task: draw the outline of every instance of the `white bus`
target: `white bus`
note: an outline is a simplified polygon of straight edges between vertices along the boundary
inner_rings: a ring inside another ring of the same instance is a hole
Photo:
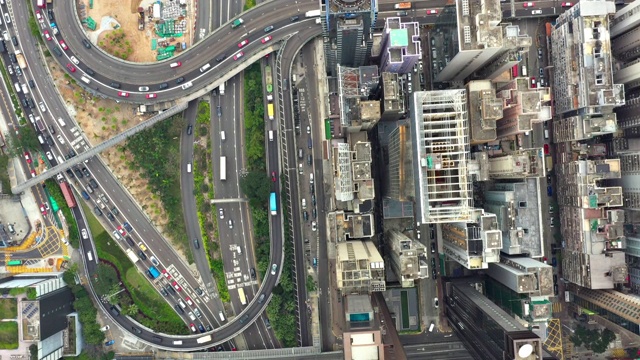
[[[197,339],[197,343],[200,344],[208,342],[210,342],[212,339],[211,335],[206,335],[208,336],[204,336]]]
[[[224,181],[225,179],[226,181],[226,156],[221,156],[220,159],[220,180]]]
[[[244,292],[243,288],[238,288],[238,294],[242,305],[245,306],[247,303],[247,299]]]

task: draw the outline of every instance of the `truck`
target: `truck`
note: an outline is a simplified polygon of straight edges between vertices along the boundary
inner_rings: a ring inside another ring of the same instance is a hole
[[[35,120],[37,127],[40,132],[44,132],[46,129],[45,125],[40,116],[36,116]]]
[[[314,10],[306,12],[305,15],[306,18],[319,17],[321,15],[321,11],[319,8],[318,10]]]
[[[242,18],[238,18],[232,22],[231,28],[234,29],[238,27],[244,23],[243,19]]]
[[[272,94],[268,94],[267,97],[267,101],[269,102],[273,102],[273,96]]]
[[[129,248],[127,249],[126,250],[126,254],[129,258],[134,264],[139,260],[138,256]]]
[[[243,288],[238,288],[238,292],[239,298],[240,300],[242,305],[245,306],[247,303],[247,299],[245,294]]]
[[[548,174],[553,168],[553,160],[551,156],[552,155],[546,155],[545,159],[546,163],[546,170]]]
[[[219,87],[219,93],[220,95],[224,95],[225,91],[225,83],[222,83]]]
[[[412,2],[400,2],[402,3],[395,4],[394,8],[397,9],[410,9],[412,4],[410,3]]]
[[[59,33],[59,31],[55,22],[51,22],[50,25],[51,28],[54,35],[58,35]]]
[[[268,114],[269,120],[274,120],[274,107],[273,103],[268,103]]]
[[[196,340],[198,344],[206,343],[211,341],[212,339],[211,335],[208,335],[201,337]]]
[[[21,88],[24,94],[28,94],[29,92],[29,88],[27,84],[25,83],[23,84],[21,84]]]
[[[37,7],[41,8],[45,8],[46,6],[45,0],[37,0]]]
[[[267,86],[267,93],[271,94],[273,90],[272,83],[273,79],[272,78],[272,74],[271,67],[269,66],[265,66],[265,82]]]
[[[158,270],[155,266],[151,266],[148,271],[148,275],[153,279],[155,279],[159,277],[160,276],[160,272]]]
[[[59,185],[60,187],[64,197],[67,204],[70,208],[73,208],[77,206],[77,203],[69,185],[67,182],[61,182]]]
[[[15,50],[15,55],[20,68],[22,69],[26,69],[27,68],[27,64],[23,54],[22,54],[21,50]]]

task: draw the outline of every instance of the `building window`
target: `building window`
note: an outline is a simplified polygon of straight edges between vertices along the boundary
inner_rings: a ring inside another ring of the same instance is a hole
[[[520,201],[519,203],[519,207],[522,208],[526,208],[527,206],[527,202],[525,201]]]

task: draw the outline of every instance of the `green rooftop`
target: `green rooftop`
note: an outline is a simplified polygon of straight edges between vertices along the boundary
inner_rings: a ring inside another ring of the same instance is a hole
[[[397,47],[408,46],[409,40],[408,30],[406,29],[394,29],[390,31],[390,46],[393,47]]]

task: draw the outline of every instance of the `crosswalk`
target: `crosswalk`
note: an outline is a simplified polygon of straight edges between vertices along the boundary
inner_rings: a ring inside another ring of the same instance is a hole
[[[562,303],[560,302],[556,302],[552,303],[552,312],[555,313],[561,313],[562,311]]]

